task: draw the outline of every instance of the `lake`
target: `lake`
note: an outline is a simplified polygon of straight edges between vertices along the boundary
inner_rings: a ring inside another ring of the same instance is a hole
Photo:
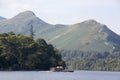
[[[0,74],[0,80],[120,80],[120,72],[114,72],[98,71],[83,71],[67,72],[58,72],[42,71],[17,71],[7,72],[1,71]]]

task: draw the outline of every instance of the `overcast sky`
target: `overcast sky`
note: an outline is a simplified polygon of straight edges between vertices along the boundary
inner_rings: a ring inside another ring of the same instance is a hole
[[[81,22],[88,19],[94,19],[101,23],[105,24],[111,29],[115,32],[120,34],[120,0],[0,0],[0,16],[2,16],[7,18],[11,18],[19,13],[24,11],[29,10],[33,11],[37,16],[46,22],[53,24],[72,24]]]

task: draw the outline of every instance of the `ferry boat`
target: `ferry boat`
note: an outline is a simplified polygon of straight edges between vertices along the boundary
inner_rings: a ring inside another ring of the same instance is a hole
[[[65,69],[61,66],[56,66],[58,67],[54,67],[50,69],[50,71],[55,72],[74,72],[74,70],[71,70]]]

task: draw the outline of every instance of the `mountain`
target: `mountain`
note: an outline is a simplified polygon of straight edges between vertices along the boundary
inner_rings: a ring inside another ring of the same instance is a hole
[[[0,21],[3,20],[7,19],[1,16],[0,17]]]
[[[35,38],[44,38],[47,42],[52,44],[61,50],[65,49],[66,50],[72,50],[89,51],[106,52],[111,52],[120,48],[120,36],[111,31],[107,26],[98,22],[94,20],[87,20],[80,23],[75,24],[71,25],[67,25],[57,24],[55,25],[49,24],[45,22],[39,18],[31,11],[25,11],[20,13],[14,17],[10,19],[0,22],[0,33],[9,32],[14,32],[18,34],[24,34],[29,35],[30,30],[30,26],[34,26],[33,27],[35,34]]]
[[[12,31],[16,33],[20,33],[29,34],[29,30],[31,25],[35,27],[36,30],[38,30],[48,27],[46,26],[51,26],[47,23],[46,23],[37,17],[36,17],[34,13],[30,11],[24,11],[26,12],[22,12],[17,15],[14,17],[10,19],[2,21],[1,23],[0,21],[0,31],[1,33],[8,32]]]
[[[118,63],[120,58],[120,36],[115,33],[109,29],[106,25],[100,23],[95,20],[88,20],[75,24],[69,25],[59,24],[53,25],[46,22],[37,17],[32,11],[26,11],[20,13],[14,17],[13,18],[1,21],[0,22],[0,33],[14,32],[17,34],[21,34],[30,35],[30,29],[32,25],[35,36],[34,37],[35,39],[39,38],[43,38],[48,42],[46,43],[52,44],[62,52],[62,55],[64,59],[67,63],[70,68],[74,69],[101,70],[120,70],[119,66],[120,66]],[[112,67],[108,68],[108,67],[110,63]],[[104,69],[102,68],[105,67]],[[113,64],[114,62],[114,66]]]
[[[106,51],[109,52],[113,51],[120,48],[120,36],[119,36],[113,32],[109,29],[108,30],[107,26],[99,23],[94,20],[89,20],[76,24],[69,26],[70,27],[66,29],[68,30],[63,31],[62,33],[55,36],[53,36],[51,37],[53,38],[48,41],[50,42],[56,46],[60,49],[71,50],[76,50],[89,51],[106,52]]]
[[[12,32],[11,31],[16,33],[17,34],[24,34],[29,35],[30,27],[32,26],[34,27],[35,37],[36,38],[43,37],[45,33],[46,34],[47,32],[51,32],[55,31],[54,34],[58,34],[60,29],[64,30],[62,29],[64,28],[65,30],[65,26],[67,25],[63,25],[59,24],[55,25],[49,24],[45,22],[39,18],[31,11],[24,11],[26,12],[22,12],[20,13],[14,17],[10,19],[2,21],[1,23],[0,21],[0,33],[8,32]]]

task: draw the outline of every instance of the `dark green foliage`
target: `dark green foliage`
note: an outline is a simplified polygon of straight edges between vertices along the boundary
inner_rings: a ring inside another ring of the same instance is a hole
[[[85,52],[74,50],[75,51],[70,51],[62,50],[62,54],[64,59],[65,60],[68,67],[68,68],[78,70],[93,70],[108,71],[120,71],[120,52],[114,52],[110,53],[106,52],[102,53],[94,52],[90,51],[92,52]]]
[[[11,32],[9,33],[0,34],[0,70],[48,70],[52,67],[54,67],[58,65],[61,65],[65,67],[65,63],[64,62],[61,58],[61,56],[60,52],[56,49],[50,44],[47,44],[45,40],[43,39],[37,39],[35,42],[32,37],[30,37],[22,35],[18,34],[20,35],[15,35],[15,34]]]

